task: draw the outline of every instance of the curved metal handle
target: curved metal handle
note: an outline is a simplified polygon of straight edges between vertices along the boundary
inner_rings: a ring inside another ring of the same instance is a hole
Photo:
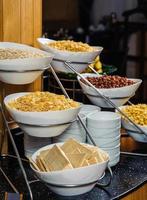
[[[1,69],[0,72],[4,72],[7,73],[5,72],[15,73],[13,72],[18,73],[31,72],[39,71],[43,71],[51,67],[50,66],[50,65],[47,66],[43,68],[37,69],[20,70],[5,70]]]
[[[40,125],[32,124],[28,124],[16,121],[16,123],[23,125],[31,126],[36,127],[55,127],[61,125],[65,125],[72,124],[72,123],[77,121],[77,119],[75,119],[69,122],[62,123],[54,124],[38,124]]]
[[[101,183],[97,182],[95,186],[100,187],[106,187],[110,185],[113,178],[113,174],[111,168],[111,167],[108,166],[108,170],[110,174],[110,177],[107,183]]]
[[[96,184],[94,185],[97,186],[105,187],[109,185],[110,185],[112,178],[113,177],[112,172],[110,167],[108,167],[108,169],[110,173],[110,177],[108,181],[108,183],[104,184],[98,183],[98,180],[89,182],[89,183],[73,184],[64,184],[60,185],[62,184],[48,183],[43,181],[39,179],[37,178],[39,177],[34,177],[37,179],[29,181],[29,184],[33,184],[37,182],[43,182],[45,185],[50,186],[61,188],[73,188],[84,187],[92,184]]]
[[[53,59],[54,61],[63,62],[69,62],[73,64],[89,64],[87,65],[94,63],[92,62],[83,62],[77,61],[79,62],[73,61],[68,61],[60,59],[54,58]]]

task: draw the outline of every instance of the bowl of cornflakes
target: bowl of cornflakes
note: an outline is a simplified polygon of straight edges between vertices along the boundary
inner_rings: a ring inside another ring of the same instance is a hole
[[[103,175],[107,167],[109,161],[109,157],[107,153],[99,148],[92,145],[84,144],[85,143],[80,143],[73,139],[69,139],[63,143],[57,143],[43,147],[34,153],[31,158],[31,167],[34,172],[40,180],[46,184],[52,191],[60,195],[67,196],[79,195],[87,192],[93,189],[96,183]]]
[[[68,40],[65,40],[57,41],[45,38],[38,38],[37,40],[40,46],[40,48],[54,55],[54,57],[51,63],[52,66],[55,70],[56,71],[60,72],[73,73],[69,68],[67,68],[64,62],[66,61],[70,61],[72,66],[76,71],[80,73],[84,71],[88,66],[89,64],[93,62],[96,57],[100,54],[103,49],[102,47],[94,47],[89,45],[85,43],[80,42],[76,42]]]
[[[125,128],[127,133],[135,140],[139,142],[147,142],[147,105],[145,104],[135,104],[131,105],[123,106],[119,107],[125,114],[143,130],[145,134],[140,133],[138,129],[130,122],[123,116],[122,117],[122,124],[123,128]]]
[[[6,96],[4,100],[5,105],[7,109],[12,117],[20,126],[25,132],[32,136],[45,137],[47,137],[56,136],[60,134],[69,126],[72,121],[76,120],[78,114],[80,110],[81,106],[79,103],[67,98],[66,99],[64,95],[57,95],[53,93],[47,92],[27,92],[23,93],[17,93]]]

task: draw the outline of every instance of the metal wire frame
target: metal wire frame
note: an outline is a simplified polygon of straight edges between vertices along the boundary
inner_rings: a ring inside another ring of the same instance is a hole
[[[82,74],[79,73],[72,67],[70,62],[69,61],[65,61],[64,63],[66,67],[73,71],[75,73],[81,78],[91,87],[95,90],[97,94],[101,97],[114,108],[122,115],[132,124],[133,124],[134,127],[142,134],[146,135],[146,134],[142,128],[141,128],[133,121],[117,106],[111,101],[109,97],[107,97],[100,92],[98,88],[97,88],[86,79],[85,78]]]
[[[28,124],[20,122],[15,121],[17,122],[16,123],[29,126],[33,127],[31,126],[36,127],[54,127],[60,125],[67,125],[72,123],[78,120],[76,119],[75,119],[72,121],[64,123],[52,124],[38,124],[40,125],[32,124]]]
[[[0,107],[4,120],[5,124],[8,130],[9,135],[13,146],[16,154],[16,158],[17,158],[21,169],[25,180],[28,188],[31,200],[33,200],[33,195],[30,186],[30,184],[40,180],[29,181],[28,182],[27,177],[20,157],[16,146],[12,136],[9,128],[8,123],[5,117],[1,104],[0,103]],[[52,74],[53,74],[55,78],[63,92],[66,97],[69,98],[68,94],[67,93],[59,79],[52,67],[51,68]],[[88,184],[90,184],[94,183],[98,185],[96,186],[100,186],[104,187],[110,185],[111,181],[113,177],[113,175],[110,167],[108,167],[110,174],[110,178],[108,182],[109,183],[103,184],[97,183],[97,181],[90,183]],[[96,146],[96,145],[87,128],[79,116],[78,117],[78,118],[86,132],[92,143]],[[85,184],[79,185],[56,185],[54,184],[55,187],[68,187],[66,188],[73,187],[81,187],[86,186]],[[123,154],[131,155],[146,156],[146,153],[145,155],[143,154],[134,153],[126,152],[120,152]],[[13,189],[14,191],[18,193],[17,189],[9,181],[5,175],[5,173],[3,173],[6,179],[9,183]],[[69,65],[69,61],[67,64],[65,61],[65,65]],[[72,71],[74,71],[70,67],[68,66]],[[51,184],[50,184],[50,185],[54,186]],[[47,68],[49,68],[48,66]]]
[[[128,152],[121,152],[122,154],[129,155],[143,156],[147,156],[147,154],[134,153]],[[100,76],[100,74],[93,68],[89,65],[88,67],[98,76]],[[135,105],[129,100],[126,102],[130,105]],[[98,96],[94,95],[91,95],[85,93],[86,95],[93,96],[97,96],[95,97],[99,98],[97,97],[102,98],[100,97],[97,95]],[[120,99],[118,98],[109,98],[110,100],[113,99]],[[133,132],[135,132],[134,130]],[[145,135],[146,135],[146,134],[145,133]]]
[[[28,180],[27,177],[26,173],[21,160],[18,150],[15,143],[12,135],[7,121],[5,116],[4,111],[0,102],[0,111],[1,111],[5,126],[6,126],[8,133],[9,136],[13,147],[17,157],[18,162],[22,172],[24,179],[26,183],[27,188],[30,196],[30,199],[33,200],[33,196],[31,188]],[[5,174],[4,172],[3,174],[4,176],[7,181],[14,190],[15,191],[18,193],[17,189],[14,187],[14,186],[9,180]]]
[[[69,98],[69,97],[66,91],[61,82],[56,73],[52,67],[52,65],[50,68],[52,73],[60,87],[64,95],[68,98]],[[91,135],[91,134],[83,122],[80,116],[78,114],[78,119],[86,132],[87,136],[88,136],[94,146],[97,146],[94,140]],[[106,187],[106,186],[110,185],[113,177],[113,174],[111,169],[108,165],[108,169],[110,173],[110,178],[106,184],[102,184],[98,183],[96,184],[102,187]]]
[[[39,71],[43,71],[49,68],[51,66],[46,66],[46,67],[38,69],[34,69],[22,70],[7,70],[1,69],[0,72],[3,72],[8,73],[6,72],[11,73],[19,73],[32,72]]]
[[[23,176],[27,186],[30,197],[31,200],[33,200],[33,196],[32,191],[30,186],[31,182],[29,181],[28,181],[26,173],[22,163],[22,161],[21,159],[15,143],[9,127],[9,123],[7,122],[1,103],[0,106],[0,110],[2,114],[3,120],[4,118],[4,123],[8,131],[9,136],[13,147],[16,154],[17,159],[20,167],[22,171]],[[49,64],[49,66],[41,70],[33,70],[25,71],[27,70],[17,71],[18,70],[12,71],[11,70],[7,71],[8,72],[16,72],[21,73],[25,72],[38,71],[42,71],[51,67],[51,70],[54,76],[63,92],[66,97],[69,98],[68,93],[67,95],[66,91],[63,86],[55,72],[51,66]],[[99,186],[101,186],[105,187],[109,185],[110,185],[113,175],[110,167],[108,167],[110,174],[110,178],[106,184],[97,183],[97,181],[93,182]],[[18,191],[10,180],[7,176],[2,169],[1,167],[0,169],[6,180],[10,185],[15,192],[18,193]],[[89,137],[91,141],[94,145],[96,145],[85,125],[82,121],[80,117],[78,115],[79,121],[80,121],[82,125]],[[87,185],[83,184],[78,186],[76,185],[64,185],[64,187],[82,187]],[[5,70],[1,70],[1,72],[6,72],[6,71]],[[2,145],[1,148],[0,150],[2,150]],[[60,187],[59,184],[58,187]],[[2,144],[3,146],[3,141]],[[93,183],[88,183],[91,184]],[[61,187],[63,187],[62,185]],[[4,135],[3,136],[4,138]],[[57,185],[56,186],[57,188]]]
[[[94,63],[92,62],[83,62],[77,61],[79,62],[74,61],[70,61],[70,63],[75,64],[87,64],[88,65]],[[65,60],[54,58],[52,59],[59,62],[65,62]]]
[[[13,184],[9,178],[0,166],[0,171],[3,175],[5,179],[10,186],[13,190],[15,193],[19,193],[17,189],[14,184]]]

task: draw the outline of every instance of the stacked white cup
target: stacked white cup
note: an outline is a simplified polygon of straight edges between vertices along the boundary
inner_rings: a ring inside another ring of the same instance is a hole
[[[72,138],[84,143],[86,142],[86,133],[84,129],[78,119],[76,120],[78,121],[73,122],[62,134],[58,136],[53,138],[53,142],[55,143],[59,142],[63,142],[70,138]],[[86,117],[90,114],[101,110],[100,109],[99,107],[94,105],[82,104],[81,111],[80,109],[79,115],[85,125],[86,125]]]
[[[53,142],[55,143],[59,142],[63,142],[70,138],[72,138],[78,140],[80,142],[84,142],[82,143],[86,142],[86,134],[84,129],[78,119],[70,125],[62,134],[56,137],[53,137]],[[82,114],[79,114],[84,124],[86,125],[86,116]]]
[[[87,116],[87,127],[90,132],[92,137],[97,145],[98,146],[102,149],[106,151],[109,155],[110,156],[110,160],[109,165],[112,166],[116,165],[119,161],[120,157],[120,135],[121,121],[121,117],[119,114],[112,112],[102,111],[100,112],[96,112]],[[88,143],[92,144],[91,143],[91,142],[88,137]]]
[[[102,109],[99,107],[94,105],[86,104],[82,104],[80,111],[80,115],[81,114],[87,115],[86,116],[95,112],[95,111],[99,111]]]

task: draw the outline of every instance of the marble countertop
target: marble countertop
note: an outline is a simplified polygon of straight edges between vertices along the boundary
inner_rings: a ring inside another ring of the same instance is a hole
[[[147,157],[140,156],[136,156],[121,154],[121,158],[119,163],[114,167],[112,168],[114,176],[110,186],[104,188],[96,187],[88,193],[82,195],[70,197],[64,197],[53,194],[42,182],[38,182],[31,184],[32,192],[33,192],[34,200],[64,200],[68,199],[85,200],[98,200],[96,199],[104,200],[117,199],[121,197],[134,189],[138,187],[147,181]],[[16,158],[5,156],[7,157],[1,157],[0,162],[1,167],[9,178],[13,183],[20,193],[23,193],[25,198],[24,199],[28,200],[29,198],[27,190],[22,174],[21,170],[18,165]],[[10,186],[5,179],[2,173],[0,171],[0,199],[3,199],[3,193],[7,191],[8,192],[14,192]],[[27,161],[23,161],[23,164],[27,173],[29,180],[34,180],[34,175]],[[106,174],[102,181],[105,182],[108,180],[108,172]]]

